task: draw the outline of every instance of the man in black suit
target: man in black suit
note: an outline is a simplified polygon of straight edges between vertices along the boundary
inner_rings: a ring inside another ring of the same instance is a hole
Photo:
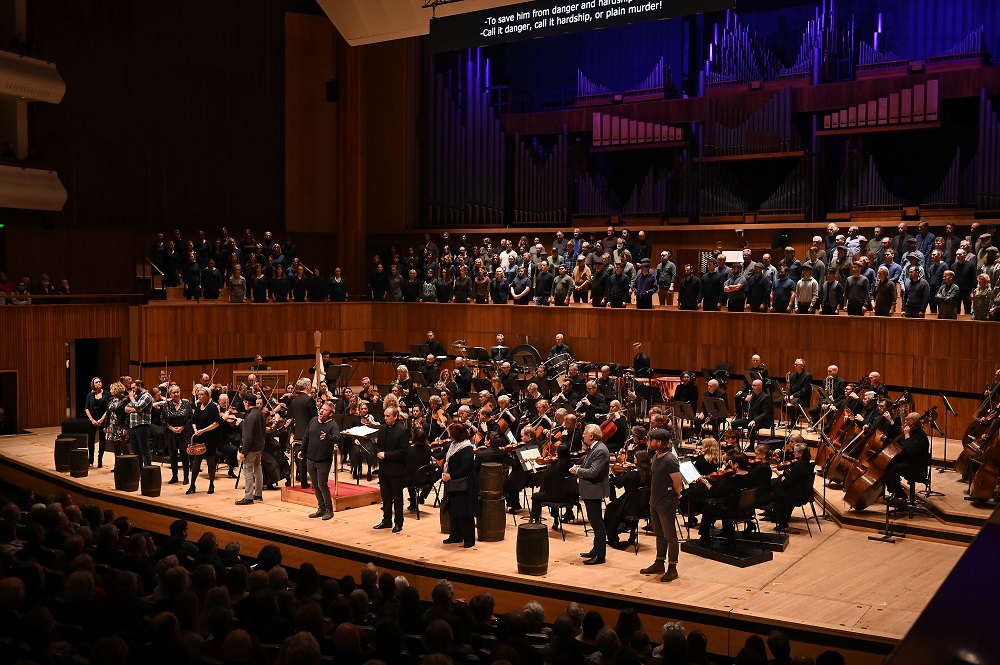
[[[746,417],[734,419],[733,426],[747,429],[749,446],[751,450],[756,443],[758,429],[770,427],[773,423],[773,406],[771,398],[768,393],[763,392],[763,382],[759,379],[754,379],[751,388],[751,399],[748,406]]]
[[[787,394],[787,398],[786,402],[790,411],[789,419],[794,422],[798,413],[798,405],[801,405],[803,409],[808,408],[810,403],[812,388],[812,375],[805,370],[805,363],[803,358],[797,358],[794,363],[795,371],[790,375],[788,385],[786,386]]]
[[[291,450],[293,458],[297,460],[303,439],[310,422],[318,413],[315,401],[308,393],[311,382],[308,378],[300,378],[294,386],[294,395],[289,404],[288,409],[289,416],[294,419],[294,429]],[[297,464],[297,475],[303,489],[310,488],[305,464]]]
[[[372,528],[377,529],[392,528],[393,533],[401,533],[403,522],[403,496],[406,472],[406,452],[410,438],[410,430],[399,419],[398,409],[391,406],[384,411],[385,428],[378,433],[376,446],[379,463],[379,483],[382,502],[383,520]],[[392,518],[395,513],[395,522]]]
[[[419,369],[423,379],[425,386],[432,386],[438,381],[440,370],[440,366],[436,359],[435,355],[431,353],[426,356],[424,365]]]
[[[707,384],[707,389],[702,398],[702,408],[696,415],[696,420],[701,422],[701,430],[706,425],[711,425],[713,429],[713,438],[719,439],[721,419],[712,419],[705,405],[707,399],[716,398],[721,400],[726,404],[727,398],[725,390],[721,388],[717,379],[710,379]]]
[[[824,381],[823,387],[825,392],[833,398],[834,404],[828,404],[822,402],[809,409],[810,419],[814,425],[821,416],[821,414],[829,410],[839,408],[838,404],[843,404],[846,397],[846,388],[847,384],[845,380],[839,376],[839,368],[835,365],[829,365],[827,371],[827,375]]]
[[[468,398],[470,393],[473,375],[471,371],[466,366],[464,357],[460,356],[455,358],[455,368],[453,373],[453,377],[458,390],[456,395],[456,399]]]

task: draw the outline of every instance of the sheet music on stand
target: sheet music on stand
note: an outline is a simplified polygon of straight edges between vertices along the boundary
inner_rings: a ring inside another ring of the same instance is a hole
[[[820,398],[820,402],[833,403],[834,401],[831,395],[828,394],[822,386],[814,386],[814,390],[816,391]]]
[[[544,468],[548,465],[538,463],[536,460],[542,457],[541,448],[534,445],[528,445],[515,450],[515,454],[524,471],[536,471]]]
[[[690,485],[698,480],[702,475],[698,471],[693,462],[689,460],[684,460],[679,465],[679,470],[685,483]]]
[[[343,431],[342,434],[345,434],[356,437],[368,437],[379,432],[379,428],[374,428],[364,425],[359,425]]]

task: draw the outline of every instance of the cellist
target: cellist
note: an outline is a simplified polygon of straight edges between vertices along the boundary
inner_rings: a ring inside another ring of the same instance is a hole
[[[885,485],[890,494],[889,503],[905,503],[909,501],[902,489],[901,478],[906,478],[910,484],[926,481],[931,459],[930,443],[927,434],[923,431],[921,416],[918,412],[912,412],[907,415],[902,429],[903,437],[901,443],[902,451],[894,457],[890,463],[885,475]]]

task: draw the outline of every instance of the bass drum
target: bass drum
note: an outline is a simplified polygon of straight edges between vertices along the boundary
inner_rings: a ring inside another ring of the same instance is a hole
[[[526,372],[533,372],[541,362],[541,356],[536,348],[527,344],[522,344],[513,348],[511,354],[512,361]]]

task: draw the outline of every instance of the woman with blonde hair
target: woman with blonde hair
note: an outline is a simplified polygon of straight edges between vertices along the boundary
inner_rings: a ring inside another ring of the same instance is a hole
[[[180,386],[170,385],[167,391],[168,399],[163,403],[162,410],[165,442],[170,456],[172,476],[167,484],[178,484],[178,456],[180,457],[183,469],[183,481],[186,485],[189,481],[189,467],[190,461],[187,452],[188,445],[191,441],[193,410],[191,402],[186,399],[182,399]]]
[[[128,415],[125,411],[125,407],[130,403],[125,385],[120,381],[112,384],[110,388],[111,398],[108,407],[108,416],[106,432],[108,442],[112,444],[113,453],[117,456],[129,453],[128,438]]]

